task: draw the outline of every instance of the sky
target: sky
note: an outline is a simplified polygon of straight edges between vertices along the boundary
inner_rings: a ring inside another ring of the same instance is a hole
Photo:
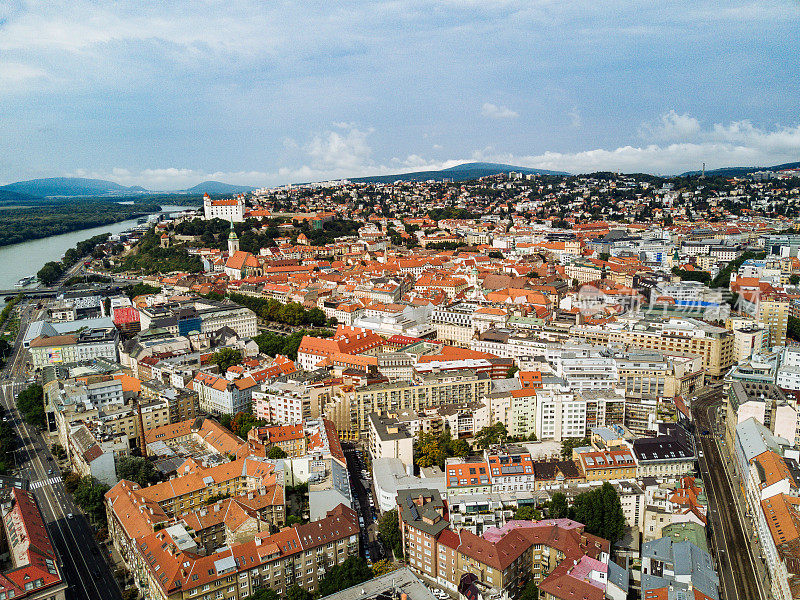
[[[673,174],[706,167],[771,165],[800,160],[800,1],[495,0],[317,0],[61,1],[0,0],[0,183],[52,176],[95,177],[156,190],[182,189],[208,179],[259,186],[441,168],[476,160],[581,173],[603,170]]]

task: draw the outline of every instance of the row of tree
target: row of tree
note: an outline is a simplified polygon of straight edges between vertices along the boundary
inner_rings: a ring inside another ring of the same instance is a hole
[[[106,492],[111,488],[90,476],[82,477],[75,473],[68,473],[64,478],[64,484],[67,491],[72,495],[76,502],[100,529],[105,529],[107,525],[107,518],[104,501]]]
[[[25,420],[31,425],[42,428],[46,425],[44,405],[44,398],[42,385],[36,384],[32,384],[19,393],[17,400],[17,407]]]
[[[296,360],[299,347],[305,335],[313,335],[317,337],[332,337],[332,332],[328,330],[317,330],[313,331],[301,330],[288,335],[282,335],[269,332],[264,332],[253,338],[259,347],[259,351],[265,354],[273,357],[279,354],[286,356],[292,360]]]
[[[71,248],[66,251],[61,261],[49,261],[38,271],[37,276],[40,282],[46,285],[51,285],[57,282],[60,277],[72,266],[82,258],[90,254],[100,245],[106,242],[109,236],[107,232],[79,242],[74,248]]]

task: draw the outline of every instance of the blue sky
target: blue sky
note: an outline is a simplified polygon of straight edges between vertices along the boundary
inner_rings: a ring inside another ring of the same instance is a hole
[[[104,1],[28,2],[0,1],[0,182],[63,175],[98,177],[155,189],[180,189],[210,178],[236,183],[261,185],[435,168],[478,159],[583,173],[601,169],[671,173],[707,166],[764,165],[800,160],[800,78],[797,74],[800,43],[800,3],[796,1],[729,2],[514,0],[375,1]]]

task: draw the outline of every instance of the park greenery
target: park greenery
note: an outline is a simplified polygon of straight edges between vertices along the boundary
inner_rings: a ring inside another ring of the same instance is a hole
[[[228,297],[236,303],[254,311],[262,320],[294,326],[310,325],[316,327],[324,326],[327,322],[324,312],[318,308],[306,309],[301,303],[291,302],[284,304],[277,300],[232,293]]]
[[[584,524],[587,532],[596,535],[609,541],[613,544],[623,537],[625,530],[625,518],[617,490],[608,482],[604,482],[600,487],[590,491],[584,492],[576,496],[570,509],[570,518]]]
[[[161,246],[160,235],[156,232],[155,228],[151,228],[143,237],[140,243],[125,257],[113,269],[118,272],[132,271],[147,274],[176,272],[199,273],[203,271],[203,263],[198,256],[189,254],[185,246],[181,244],[170,246],[165,248]]]
[[[54,284],[67,270],[84,257],[90,254],[100,245],[107,241],[109,234],[103,233],[79,242],[74,248],[67,249],[61,261],[51,261],[47,263],[38,271],[37,276],[40,282],[47,286]]]
[[[438,466],[444,469],[446,459],[452,457],[467,457],[471,452],[471,447],[465,439],[453,439],[449,429],[445,429],[441,434],[418,432],[417,439],[414,445],[415,463],[419,468],[425,468],[433,466]]]
[[[269,448],[266,454],[267,458],[274,460],[282,459],[287,457],[287,453],[283,449],[278,446],[273,446]]]
[[[561,447],[561,455],[563,460],[571,460],[573,451],[574,448],[586,446],[590,446],[590,440],[587,438],[566,438],[562,440]]]
[[[3,246],[106,225],[142,216],[159,210],[158,204],[145,204],[125,205],[106,200],[75,200],[56,203],[46,206],[4,209],[2,213],[3,217],[0,227],[0,246]]]
[[[142,283],[138,283],[134,285],[129,287],[125,290],[125,294],[132,299],[140,295],[148,295],[160,293],[162,288]]]
[[[604,482],[600,487],[575,495],[571,507],[568,503],[566,496],[560,492],[554,493],[547,507],[548,518],[570,518],[585,525],[585,531],[614,543],[623,537],[625,530],[625,518],[618,493],[610,483]]]
[[[19,393],[17,400],[17,406],[25,421],[31,425],[42,428],[46,425],[45,417],[43,387],[38,384],[32,384]]]

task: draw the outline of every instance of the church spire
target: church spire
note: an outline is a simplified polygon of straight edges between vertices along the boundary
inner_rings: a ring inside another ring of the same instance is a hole
[[[228,239],[228,250],[229,256],[233,256],[239,249],[239,240],[237,235],[234,229],[233,220],[230,220],[230,231]]]

